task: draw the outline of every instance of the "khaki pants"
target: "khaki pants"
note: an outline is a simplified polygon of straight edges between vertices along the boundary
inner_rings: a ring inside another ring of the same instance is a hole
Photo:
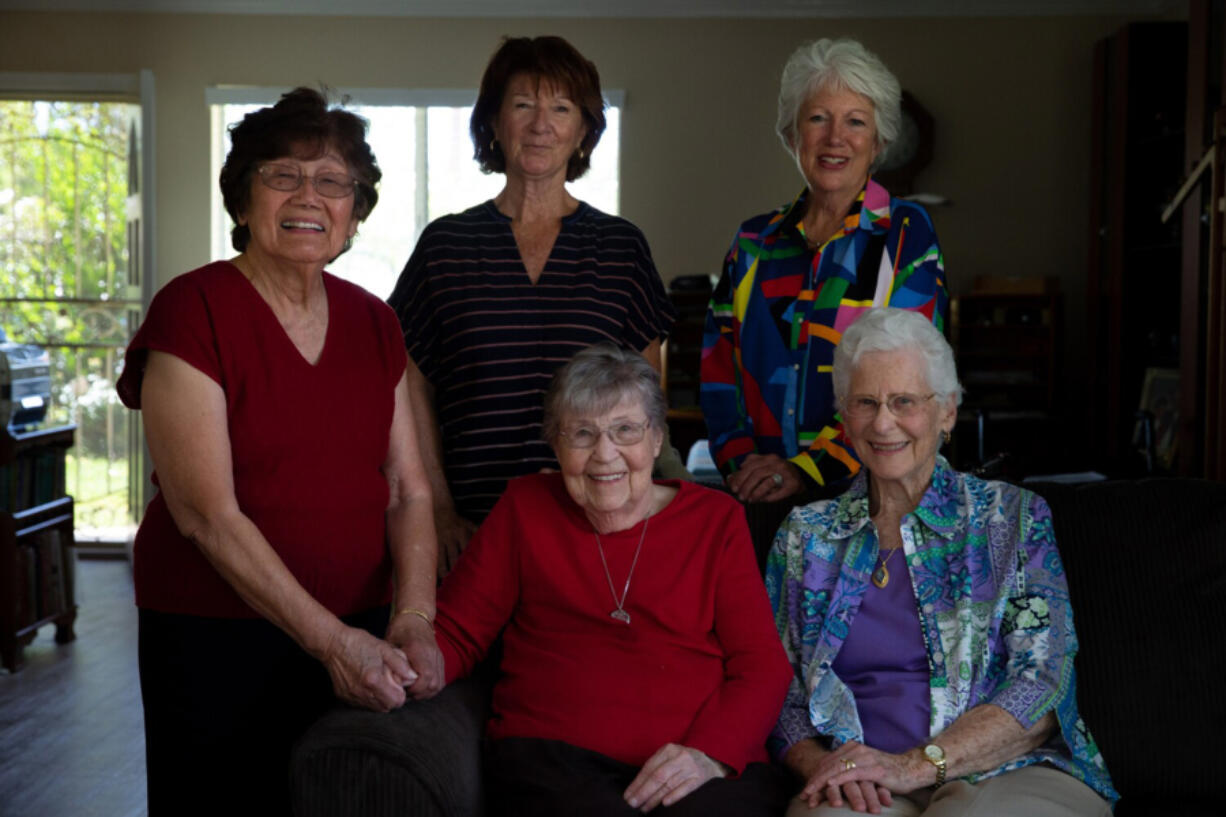
[[[974,784],[960,779],[948,782],[935,792],[923,790],[906,795],[894,795],[892,807],[882,807],[881,817],[1110,817],[1111,812],[1107,802],[1088,786],[1069,775],[1046,766],[1036,765],[1008,772]],[[847,806],[836,808],[823,804],[812,810],[799,799],[793,799],[785,817],[861,817],[866,812],[855,812]]]

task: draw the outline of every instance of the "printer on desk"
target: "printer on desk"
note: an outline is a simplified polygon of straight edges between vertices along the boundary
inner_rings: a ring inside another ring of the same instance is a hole
[[[4,331],[0,328],[0,427],[6,427],[14,431],[28,430],[42,422],[45,418],[51,395],[50,356],[45,350],[33,345],[20,344],[8,341]]]

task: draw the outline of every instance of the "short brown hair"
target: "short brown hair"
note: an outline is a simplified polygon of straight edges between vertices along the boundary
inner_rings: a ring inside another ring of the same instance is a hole
[[[563,38],[555,36],[543,36],[532,38],[505,38],[487,65],[470,121],[470,131],[474,146],[474,158],[484,173],[505,173],[506,159],[501,148],[494,140],[493,124],[499,113],[507,85],[516,74],[526,74],[561,88],[579,108],[586,128],[586,133],[578,151],[569,158],[566,179],[572,181],[582,176],[590,167],[590,157],[606,126],[599,76],[596,67]]]
[[[354,193],[353,216],[358,222],[365,221],[379,199],[376,186],[382,175],[366,137],[367,120],[339,107],[329,108],[325,94],[310,88],[298,87],[282,96],[275,105],[252,112],[230,128],[231,147],[220,174],[219,181],[225,207],[235,225],[231,231],[232,245],[239,252],[244,252],[250,240],[250,228],[238,222],[249,206],[252,178],[261,162],[293,155],[300,158],[318,158],[330,149],[337,151],[358,182]]]

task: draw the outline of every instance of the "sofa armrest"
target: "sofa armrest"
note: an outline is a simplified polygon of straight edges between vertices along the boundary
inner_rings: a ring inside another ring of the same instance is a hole
[[[387,714],[338,706],[314,724],[296,745],[291,762],[290,783],[294,813],[300,817],[372,817],[414,815],[446,817],[473,817],[482,813],[480,743],[487,714],[490,686],[479,679],[468,679],[451,684],[432,700],[410,703]]]
[[[1028,485],[1048,500],[1069,588],[1081,648],[1076,660],[1079,708],[1102,753],[1121,799],[1116,815],[1221,814],[1221,744],[1226,723],[1226,699],[1216,692],[1226,674],[1226,650],[1222,650],[1226,586],[1226,483],[1187,479],[1149,479],[1083,485]]]

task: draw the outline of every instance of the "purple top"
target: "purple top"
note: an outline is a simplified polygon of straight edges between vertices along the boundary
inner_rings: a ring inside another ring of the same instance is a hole
[[[905,553],[891,554],[887,563],[889,578],[886,588],[868,587],[842,647],[831,666],[834,674],[845,683],[853,695],[867,745],[886,752],[901,753],[928,741],[930,734],[929,665]]]

